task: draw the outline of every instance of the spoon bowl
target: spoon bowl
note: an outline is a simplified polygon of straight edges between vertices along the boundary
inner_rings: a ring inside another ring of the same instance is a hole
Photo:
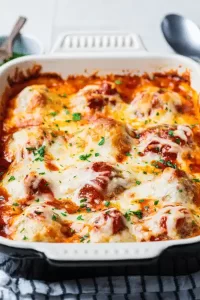
[[[171,47],[178,53],[189,57],[195,60],[200,61],[200,30],[198,26],[192,21],[182,16],[174,14],[170,14],[166,16],[165,16],[161,24],[162,31],[165,37],[165,38]]]

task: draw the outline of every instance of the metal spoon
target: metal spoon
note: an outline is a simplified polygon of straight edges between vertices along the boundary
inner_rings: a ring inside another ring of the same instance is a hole
[[[1,61],[9,58],[12,56],[13,52],[12,48],[13,44],[14,41],[21,29],[25,23],[27,19],[24,17],[19,17],[12,30],[10,34],[6,40],[4,41],[0,47],[0,59]]]
[[[174,14],[173,14],[166,15],[161,24],[161,27],[166,40],[173,49],[178,53],[189,57],[200,62],[200,30],[198,26],[192,21],[179,15]]]

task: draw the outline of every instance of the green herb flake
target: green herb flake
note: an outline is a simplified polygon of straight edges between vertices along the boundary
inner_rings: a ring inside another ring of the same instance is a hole
[[[45,175],[45,172],[41,172],[41,173],[38,174],[40,175]]]
[[[140,198],[139,203],[142,203],[146,200],[142,199],[141,199]]]
[[[154,203],[154,205],[158,205],[159,201],[160,200],[155,200]]]
[[[131,157],[132,155],[128,152],[126,152],[125,155]]]
[[[55,221],[57,220],[57,216],[53,214],[52,216],[52,220]]]
[[[81,155],[80,154],[79,159],[84,161],[89,160],[87,159],[93,155],[91,154],[84,154],[86,155]]]
[[[84,220],[82,216],[83,215],[79,215],[77,218],[77,220],[82,220],[83,221]]]
[[[98,157],[100,154],[99,153],[95,153],[95,157]]]
[[[62,212],[61,211],[61,215],[65,217],[66,215],[67,217],[67,214]]]
[[[89,234],[85,234],[84,236],[80,238],[80,242],[84,242],[89,236]]]
[[[193,182],[200,182],[200,179],[195,178],[191,180],[195,181]]]
[[[116,81],[115,79],[115,84],[118,85],[122,84],[122,81],[118,79]]]
[[[142,219],[142,211],[140,210],[136,211],[132,211],[134,212],[132,213],[140,219]]]
[[[180,138],[176,138],[175,141],[177,144],[180,144],[181,142]]]
[[[25,235],[23,238],[23,240],[27,240],[28,239]]]
[[[108,207],[110,206],[110,201],[105,201],[105,206]]]
[[[100,146],[104,145],[105,141],[105,138],[103,137],[101,137],[101,139],[98,144]]]
[[[51,112],[50,115],[54,117],[58,114],[55,112]]]
[[[39,198],[35,200],[35,202],[39,202],[40,201]]]
[[[54,138],[58,136],[56,134],[52,132],[51,134],[53,138],[54,136]]]
[[[13,177],[12,175],[8,180],[8,182],[14,181],[15,179],[14,175]]]
[[[19,204],[15,202],[16,203],[11,204],[14,206],[19,206]]]
[[[170,130],[169,129],[168,135],[170,136],[174,136],[174,131]]]
[[[141,184],[141,181],[136,180],[136,184],[139,185]]]
[[[35,211],[35,214],[39,215],[43,213],[39,211]]]
[[[35,151],[37,149],[34,147],[27,147],[25,148],[29,151]]]
[[[176,164],[171,163],[173,162],[168,161],[167,160],[166,165],[172,168],[177,169],[177,168]]]
[[[91,212],[91,208],[86,208],[87,213],[88,212]]]
[[[130,222],[130,217],[134,215],[138,217],[140,219],[142,219],[142,215],[143,217],[142,212],[141,210],[133,211],[130,210],[130,209],[124,214],[126,215],[124,215],[128,222],[129,220]]]
[[[80,198],[80,203],[82,203],[87,201],[87,198],[82,198],[81,200]]]
[[[59,94],[60,97],[65,97],[63,98],[67,97],[67,94],[66,93],[62,93],[64,94]]]
[[[81,119],[81,113],[73,113],[72,116],[72,120],[75,121],[80,121]]]

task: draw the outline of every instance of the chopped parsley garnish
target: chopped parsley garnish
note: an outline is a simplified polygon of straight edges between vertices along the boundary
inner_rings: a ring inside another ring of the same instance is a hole
[[[129,220],[130,222],[131,216],[135,215],[136,216],[140,219],[142,219],[142,211],[141,210],[133,211],[131,211],[130,209],[124,214],[126,215],[124,215],[128,222]]]
[[[144,202],[145,200],[144,199],[140,199],[139,202],[140,203]]]
[[[176,164],[171,163],[173,162],[167,161],[166,160],[166,165],[175,169],[177,169],[177,168]]]
[[[105,138],[103,137],[101,137],[101,139],[98,144],[100,146],[104,145],[105,141]]]
[[[25,148],[29,151],[35,151],[37,149],[34,147],[27,147]]]
[[[141,181],[136,180],[136,184],[139,185],[141,184]]]
[[[79,159],[84,161],[87,160],[88,160],[89,156],[90,158],[92,154],[84,154],[86,155],[81,155],[80,154]]]
[[[110,201],[105,201],[105,206],[108,207],[109,207],[110,203]]]
[[[196,223],[193,219],[192,221],[192,225],[195,226],[196,224]]]
[[[155,167],[161,169],[159,168],[163,168],[158,164],[161,163],[166,166],[176,169],[177,169],[177,165],[172,163],[171,161],[166,161],[162,159],[158,160],[160,161],[156,161],[152,162],[152,165]]]
[[[177,144],[180,144],[181,142],[180,138],[176,138],[175,141]]]
[[[181,193],[184,191],[181,189],[177,190]]]
[[[125,154],[126,156],[130,156],[132,155],[128,152],[126,152]]]
[[[11,204],[14,206],[19,206],[19,204],[15,202],[16,203]]]
[[[168,135],[173,136],[174,136],[174,131],[170,130],[168,133]]]
[[[8,182],[14,181],[15,179],[14,175],[13,177],[12,175],[8,180]]]
[[[23,238],[23,240],[27,240],[28,239],[25,235]]]
[[[136,211],[133,211],[134,216],[135,215],[140,219],[142,219],[142,211],[140,210]]]
[[[61,97],[67,97],[67,94],[65,93],[61,94],[58,95]]]
[[[200,182],[200,179],[195,178],[191,180],[195,181],[193,182]]]
[[[51,112],[50,115],[55,117],[57,114],[57,112]]]
[[[37,211],[34,212],[38,215],[39,215],[43,212]]]
[[[52,134],[51,132],[52,137],[57,137],[57,135],[56,134],[52,132]]]
[[[40,201],[39,198],[35,200],[35,202],[39,202]]]
[[[77,218],[77,220],[84,220],[82,216],[83,215],[79,215]]]
[[[35,157],[36,156],[37,156],[35,160],[36,161],[42,161],[44,160],[45,150],[45,146],[42,146],[37,149],[33,147],[25,148],[29,151],[32,151]]]
[[[67,216],[67,214],[62,212],[61,213],[62,216]]]
[[[73,121],[80,121],[81,119],[81,113],[73,113],[72,117]]]
[[[115,84],[119,85],[122,84],[122,81],[118,79],[116,81],[115,79]]]
[[[159,112],[158,113],[157,111],[156,116],[159,116]]]
[[[39,173],[39,175],[44,175],[45,173],[46,172],[43,172]]]
[[[40,157],[44,157],[45,153],[45,146],[41,146],[37,151],[37,155],[42,156]]]
[[[81,239],[80,237],[80,242],[84,242],[86,238],[87,239],[89,236],[89,234],[85,234]]]
[[[98,157],[100,154],[99,153],[95,153],[95,157]]]
[[[82,203],[87,201],[87,198],[82,198],[81,200],[80,198],[80,203]]]
[[[86,208],[87,213],[88,212],[91,212],[91,208]]]
[[[57,220],[57,216],[53,214],[52,216],[52,220],[55,221]]]
[[[86,204],[85,203],[81,203],[80,206],[80,208],[82,208],[86,207]]]
[[[155,200],[157,201],[154,201],[154,205],[157,205],[159,202],[159,200]]]

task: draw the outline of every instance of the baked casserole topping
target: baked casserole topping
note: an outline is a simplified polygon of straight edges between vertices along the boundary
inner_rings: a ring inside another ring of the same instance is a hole
[[[192,88],[188,74],[179,75],[173,71],[165,74],[156,73],[152,76],[110,75],[102,77],[95,75],[89,77],[79,76],[70,76],[65,80],[43,76],[28,81],[16,88],[15,93],[8,101],[2,124],[0,169],[1,173],[0,192],[0,235],[13,240],[24,241],[78,243],[123,242],[142,242],[189,238],[200,234],[200,117],[198,95]]]

